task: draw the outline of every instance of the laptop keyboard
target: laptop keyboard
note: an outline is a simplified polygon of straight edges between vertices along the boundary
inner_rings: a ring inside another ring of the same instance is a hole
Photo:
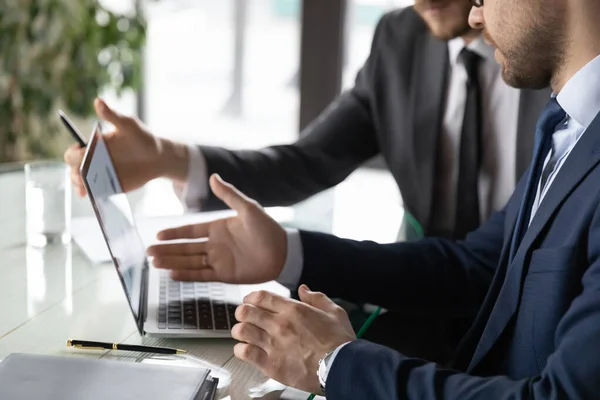
[[[187,282],[177,282],[170,279],[167,274],[160,274],[158,318],[158,329],[172,329],[193,330],[197,329],[208,330],[230,330],[237,322],[234,315],[237,305],[227,304],[225,300],[225,289],[223,284],[219,283]]]

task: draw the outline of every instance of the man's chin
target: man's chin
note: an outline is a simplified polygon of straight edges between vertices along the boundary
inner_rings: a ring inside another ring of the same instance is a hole
[[[551,76],[547,74],[532,74],[510,68],[505,59],[501,64],[502,74],[503,79],[507,85],[519,89],[528,89],[537,90],[545,88],[550,85]]]

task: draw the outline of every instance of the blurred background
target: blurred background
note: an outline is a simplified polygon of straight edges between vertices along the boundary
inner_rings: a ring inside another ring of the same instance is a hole
[[[375,26],[384,12],[412,4],[412,0],[39,0],[2,0],[0,13],[0,163],[59,157],[72,140],[56,118],[55,109],[64,108],[85,134],[90,131],[94,116],[91,102],[98,94],[123,113],[137,115],[157,135],[188,142],[237,148],[256,148],[295,141],[303,127],[311,121],[343,90],[352,86],[356,74],[368,55]],[[396,185],[381,163],[376,162],[352,174],[339,188],[317,196],[335,203],[338,223],[353,224],[344,231],[360,237],[362,230],[382,210],[399,209],[401,201]],[[176,208],[173,198],[164,193],[164,182],[154,182],[146,187],[146,211],[151,213],[157,204],[169,203]],[[309,199],[307,209],[318,219],[318,212]],[[369,213],[359,212],[365,204],[369,204]]]

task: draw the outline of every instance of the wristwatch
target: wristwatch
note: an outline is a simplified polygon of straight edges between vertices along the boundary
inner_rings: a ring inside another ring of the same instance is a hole
[[[330,363],[331,358],[334,352],[335,351],[331,351],[326,353],[323,358],[319,360],[318,365],[318,369],[317,374],[319,381],[321,391],[325,394],[326,381],[327,375],[327,370]]]

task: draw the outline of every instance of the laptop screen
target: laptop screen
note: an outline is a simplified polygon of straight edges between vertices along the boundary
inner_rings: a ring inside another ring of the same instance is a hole
[[[81,168],[81,172],[94,210],[130,305],[139,327],[143,321],[142,299],[144,281],[147,269],[146,258],[146,249],[137,231],[131,207],[126,194],[123,192],[98,123],[88,145]]]

